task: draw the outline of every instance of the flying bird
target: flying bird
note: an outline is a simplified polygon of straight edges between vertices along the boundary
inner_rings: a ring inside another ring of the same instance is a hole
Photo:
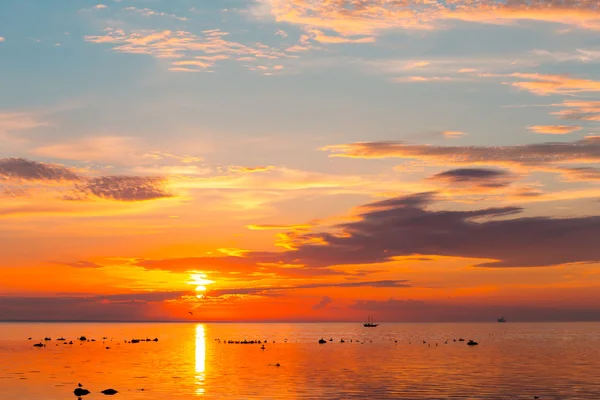
[[[188,313],[193,316],[193,312],[189,311]]]

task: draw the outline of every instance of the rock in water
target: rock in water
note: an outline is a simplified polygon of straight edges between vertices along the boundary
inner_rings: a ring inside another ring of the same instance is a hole
[[[105,395],[114,395],[118,393],[116,390],[111,388],[112,389],[107,389],[102,391],[101,393],[103,393]]]
[[[74,395],[79,397],[84,396],[90,393],[90,391],[86,389],[80,388],[76,388],[74,391]]]

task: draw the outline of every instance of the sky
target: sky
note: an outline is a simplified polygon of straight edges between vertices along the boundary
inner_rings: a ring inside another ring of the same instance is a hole
[[[0,9],[0,320],[364,321],[371,315],[378,321],[492,321],[504,315],[509,321],[600,321],[600,10],[595,0],[3,0]]]

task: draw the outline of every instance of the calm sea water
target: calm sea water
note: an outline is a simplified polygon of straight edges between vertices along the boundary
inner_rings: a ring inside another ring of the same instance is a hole
[[[364,328],[359,324],[186,324],[40,323],[36,324],[0,323],[0,399],[50,400],[76,398],[72,393],[80,381],[91,393],[85,399],[106,398],[99,392],[110,387],[120,391],[115,397],[131,400],[184,399],[347,399],[356,398],[383,399],[534,399],[600,399],[600,323],[521,324],[510,323],[502,324],[383,324],[376,328]],[[260,345],[226,344],[224,340],[268,340],[263,351]],[[125,340],[146,337],[160,341],[129,344]],[[461,337],[478,341],[480,345],[471,347],[464,342],[452,341]],[[32,347],[46,336],[52,337],[43,348]],[[75,339],[83,334],[96,342],[80,342]],[[74,345],[64,344],[55,340],[62,335]],[[321,337],[333,342],[317,344]]]

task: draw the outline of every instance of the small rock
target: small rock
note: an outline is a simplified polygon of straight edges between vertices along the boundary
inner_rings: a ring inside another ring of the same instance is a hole
[[[90,391],[86,389],[80,388],[76,388],[74,391],[74,395],[79,397],[84,396],[90,393]]]
[[[112,389],[107,389],[102,391],[101,393],[103,393],[105,395],[114,395],[118,393],[116,390],[111,388]]]

